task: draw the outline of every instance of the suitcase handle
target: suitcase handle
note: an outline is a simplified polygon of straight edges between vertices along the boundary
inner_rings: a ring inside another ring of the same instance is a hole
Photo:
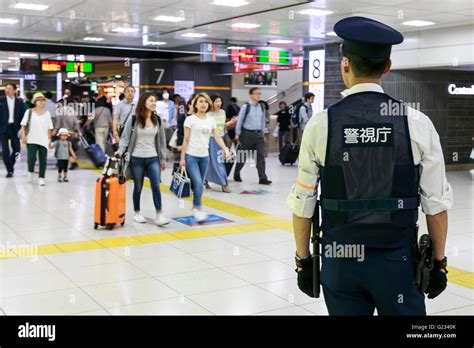
[[[90,146],[88,142],[83,135],[80,135],[79,138],[79,140],[84,149],[86,149]]]

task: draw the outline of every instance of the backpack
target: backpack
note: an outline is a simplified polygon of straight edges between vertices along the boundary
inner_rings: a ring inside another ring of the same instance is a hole
[[[300,115],[300,111],[301,107],[305,107],[307,114],[309,111],[309,107],[305,104],[303,102],[299,101],[295,106],[291,115],[291,124],[293,128],[297,128],[300,127],[301,121]]]

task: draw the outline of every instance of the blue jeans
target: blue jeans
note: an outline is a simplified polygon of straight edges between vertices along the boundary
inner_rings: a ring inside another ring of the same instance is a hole
[[[209,157],[198,157],[185,154],[186,169],[188,174],[191,180],[193,189],[193,206],[199,209],[202,205],[202,197],[203,193],[204,181],[205,177],[206,177],[209,164]]]
[[[154,205],[157,212],[160,212],[162,208],[161,194],[160,189],[160,181],[161,171],[160,162],[158,157],[142,158],[132,156],[130,162],[130,166],[132,177],[134,182],[133,199],[134,211],[136,212],[140,211],[140,199],[145,175],[149,177],[153,196]]]

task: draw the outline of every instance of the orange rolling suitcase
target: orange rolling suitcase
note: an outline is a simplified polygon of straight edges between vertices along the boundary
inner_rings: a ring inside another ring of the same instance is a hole
[[[101,177],[97,179],[96,185],[95,198],[94,223],[94,228],[96,229],[100,226],[106,226],[109,230],[113,229],[115,225],[120,224],[123,226],[125,222],[126,206],[126,180],[121,173],[121,169],[122,165],[119,159],[109,158],[108,159],[104,168],[104,173]]]

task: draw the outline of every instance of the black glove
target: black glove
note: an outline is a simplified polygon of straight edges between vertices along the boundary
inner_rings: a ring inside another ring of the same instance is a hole
[[[312,259],[311,257],[299,260],[301,269],[299,272],[296,268],[297,274],[297,283],[300,290],[310,297],[315,297],[313,291],[313,266]]]
[[[447,285],[447,274],[438,269],[433,269],[430,273],[430,278],[428,287],[426,291],[427,295],[428,293],[428,298],[431,299],[435,298],[439,295],[446,289]]]

